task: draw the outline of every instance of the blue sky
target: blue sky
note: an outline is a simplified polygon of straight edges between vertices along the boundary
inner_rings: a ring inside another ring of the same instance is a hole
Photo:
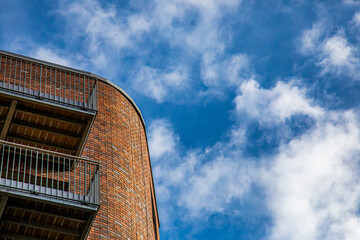
[[[158,0],[100,1],[94,0],[26,1],[0,1],[0,48],[9,51],[89,71],[107,78],[123,88],[138,104],[146,121],[161,224],[161,239],[240,239],[299,240],[338,239],[351,240],[360,239],[360,166],[360,72],[360,4],[356,1],[316,1],[294,0],[284,1],[218,0]]]

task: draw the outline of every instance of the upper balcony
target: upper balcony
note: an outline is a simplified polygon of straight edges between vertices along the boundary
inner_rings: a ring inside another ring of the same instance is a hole
[[[0,50],[0,140],[4,140],[72,155],[80,156],[94,120],[97,112],[97,76],[90,73],[46,62]]]
[[[90,73],[84,72],[74,69],[15,54],[0,50],[0,91],[10,94],[21,95],[25,97],[42,100],[52,104],[60,105],[66,108],[91,112],[97,111],[97,78]]]

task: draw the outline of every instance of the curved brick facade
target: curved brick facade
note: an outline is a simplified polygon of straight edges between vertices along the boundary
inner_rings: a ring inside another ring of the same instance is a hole
[[[100,185],[100,191],[101,207],[91,228],[88,239],[159,239],[159,224],[149,156],[145,128],[140,114],[127,96],[118,89],[105,81],[98,81],[98,113],[84,149],[83,155],[95,160],[99,160],[101,164]]]

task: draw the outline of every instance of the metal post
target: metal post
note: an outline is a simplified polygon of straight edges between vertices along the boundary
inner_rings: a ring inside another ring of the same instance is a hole
[[[35,170],[35,178],[34,187],[34,191],[36,191],[37,177],[38,162],[38,150],[36,150],[36,155]]]
[[[85,180],[84,185],[84,201],[86,201],[86,196],[87,182],[87,174],[86,176],[87,172],[87,164],[85,161],[84,166],[85,166],[84,177]]]

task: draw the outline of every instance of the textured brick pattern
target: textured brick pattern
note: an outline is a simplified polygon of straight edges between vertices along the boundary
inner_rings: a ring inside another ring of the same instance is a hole
[[[101,206],[95,221],[92,226],[88,239],[159,239],[157,214],[148,151],[147,141],[144,127],[138,113],[126,97],[118,90],[104,82],[99,81],[98,90],[98,107],[99,111],[84,149],[83,155],[101,162],[100,187]]]

